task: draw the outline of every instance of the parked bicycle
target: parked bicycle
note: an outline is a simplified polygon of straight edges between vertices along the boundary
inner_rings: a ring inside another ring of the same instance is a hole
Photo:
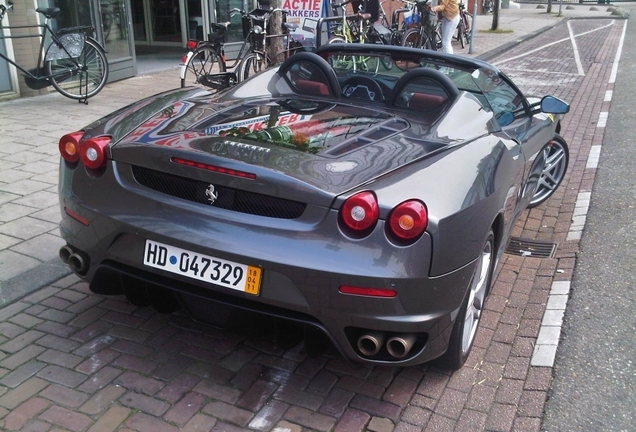
[[[378,19],[374,22],[372,13],[371,20],[363,20],[363,30],[365,34],[366,43],[371,43],[389,45],[400,45],[401,39],[398,29],[399,24],[393,25],[388,22],[386,12],[384,11],[383,4],[386,0],[378,3]],[[395,15],[392,16],[395,20]]]
[[[224,90],[269,67],[272,63],[266,51],[268,37],[267,30],[269,21],[272,15],[277,12],[285,13],[279,8],[267,11],[260,8],[248,13],[239,9],[231,9],[230,18],[240,13],[244,24],[245,37],[236,59],[230,62],[226,60],[224,47],[226,34],[231,22],[211,23],[211,31],[207,41],[189,40],[187,46],[189,50],[182,60],[180,72],[181,86],[198,85],[217,91]],[[286,40],[287,50],[298,48],[299,43],[295,45],[289,35]],[[296,25],[284,23],[287,34],[294,29]],[[272,37],[280,37],[279,34]]]
[[[415,12],[415,2],[407,0],[400,0],[405,5],[392,11],[391,20],[389,23],[383,4],[389,0],[385,0],[380,3],[380,18],[379,22],[383,27],[387,28],[390,33],[384,33],[384,39],[385,43],[393,45],[401,45],[402,40],[407,29],[410,28],[410,24],[413,20],[413,16],[418,16]]]
[[[0,39],[40,38],[40,47],[36,68],[27,70],[0,52],[0,57],[18,69],[25,77],[26,85],[38,91],[51,85],[60,93],[66,97],[87,103],[87,99],[96,95],[104,86],[108,77],[108,64],[103,47],[92,37],[95,29],[91,26],[79,26],[61,29],[56,32],[49,26],[49,20],[58,17],[61,12],[59,8],[39,8],[35,10],[46,18],[45,24],[37,25],[3,26],[2,22],[7,11],[13,8],[13,1],[8,1],[6,6],[0,4]],[[38,34],[21,36],[5,36],[3,30],[27,29],[32,28],[42,30]],[[50,39],[51,41],[45,48],[45,42]]]
[[[419,18],[420,25],[407,30],[402,40],[402,45],[417,48],[423,48],[436,51],[441,49],[441,26],[436,13],[432,12],[429,0],[416,0],[416,7]]]
[[[322,19],[321,22],[326,22],[330,23],[330,33],[334,35],[329,39],[328,44],[351,43],[385,43],[380,39],[371,36],[372,32],[371,14],[360,12],[350,15],[346,14],[346,9],[352,0],[348,0],[341,3],[336,3],[332,4],[336,20],[339,20],[339,23],[331,18]],[[372,56],[333,56],[330,61],[332,62],[332,66],[337,68],[369,71],[377,73],[380,65],[378,61],[378,57]],[[387,70],[393,66],[390,58],[381,58],[383,65]]]
[[[458,40],[462,48],[465,48],[466,45],[470,44],[471,34],[471,24],[470,26],[471,19],[468,13],[466,12],[464,3],[459,3],[459,9],[460,19],[457,27],[456,32],[454,39]]]

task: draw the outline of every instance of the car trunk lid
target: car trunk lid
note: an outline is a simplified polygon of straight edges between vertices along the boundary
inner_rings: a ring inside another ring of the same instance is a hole
[[[366,108],[322,102],[311,102],[300,108],[296,105],[292,111],[284,103],[266,102],[242,103],[238,105],[221,107],[201,100],[187,100],[174,104],[146,121],[111,148],[111,156],[115,161],[217,184],[232,184],[249,191],[279,196],[325,206],[330,205],[334,197],[355,188],[448,144],[448,140],[437,139],[425,125],[413,124],[402,117]],[[155,146],[152,154],[148,154],[148,146]]]

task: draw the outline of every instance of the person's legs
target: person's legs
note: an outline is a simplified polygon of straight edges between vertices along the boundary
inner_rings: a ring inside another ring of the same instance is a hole
[[[455,31],[459,22],[460,17],[459,14],[451,20],[449,20],[445,17],[442,18],[442,24],[441,29],[442,35],[442,52],[453,54],[452,42],[452,38]]]

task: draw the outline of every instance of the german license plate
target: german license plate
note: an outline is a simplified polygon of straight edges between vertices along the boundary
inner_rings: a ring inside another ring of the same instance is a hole
[[[262,270],[260,268],[201,254],[150,240],[146,240],[143,264],[152,267],[191,278],[255,295],[259,294]]]

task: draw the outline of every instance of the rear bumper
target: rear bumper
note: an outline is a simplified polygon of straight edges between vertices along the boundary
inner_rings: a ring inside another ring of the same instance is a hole
[[[309,325],[324,332],[344,356],[358,362],[406,366],[426,362],[445,353],[454,320],[467,289],[474,267],[473,262],[439,277],[429,277],[431,238],[426,234],[410,246],[396,247],[386,237],[382,220],[366,239],[349,239],[337,230],[338,212],[319,208],[307,210],[301,218],[285,222],[270,218],[239,214],[196,204],[146,191],[125,188],[108,172],[98,179],[84,178],[79,183],[61,166],[60,203],[62,210],[61,234],[69,246],[84,255],[88,266],[78,275],[90,283],[94,291],[103,294],[121,294],[121,273],[138,281],[150,297],[172,292],[195,320],[214,325],[219,324],[210,319],[219,306],[248,310]],[[261,292],[256,296],[143,265],[145,243],[147,239],[198,253],[262,268]],[[408,354],[399,358],[388,355],[384,348],[372,356],[363,354],[358,347],[358,339],[366,334],[380,332],[386,337],[408,334],[416,339]],[[383,298],[343,294],[338,290],[342,285],[396,290],[396,297]],[[95,197],[91,190],[106,190],[117,190],[112,200],[105,194]],[[66,208],[82,218],[84,224],[65,213]]]

